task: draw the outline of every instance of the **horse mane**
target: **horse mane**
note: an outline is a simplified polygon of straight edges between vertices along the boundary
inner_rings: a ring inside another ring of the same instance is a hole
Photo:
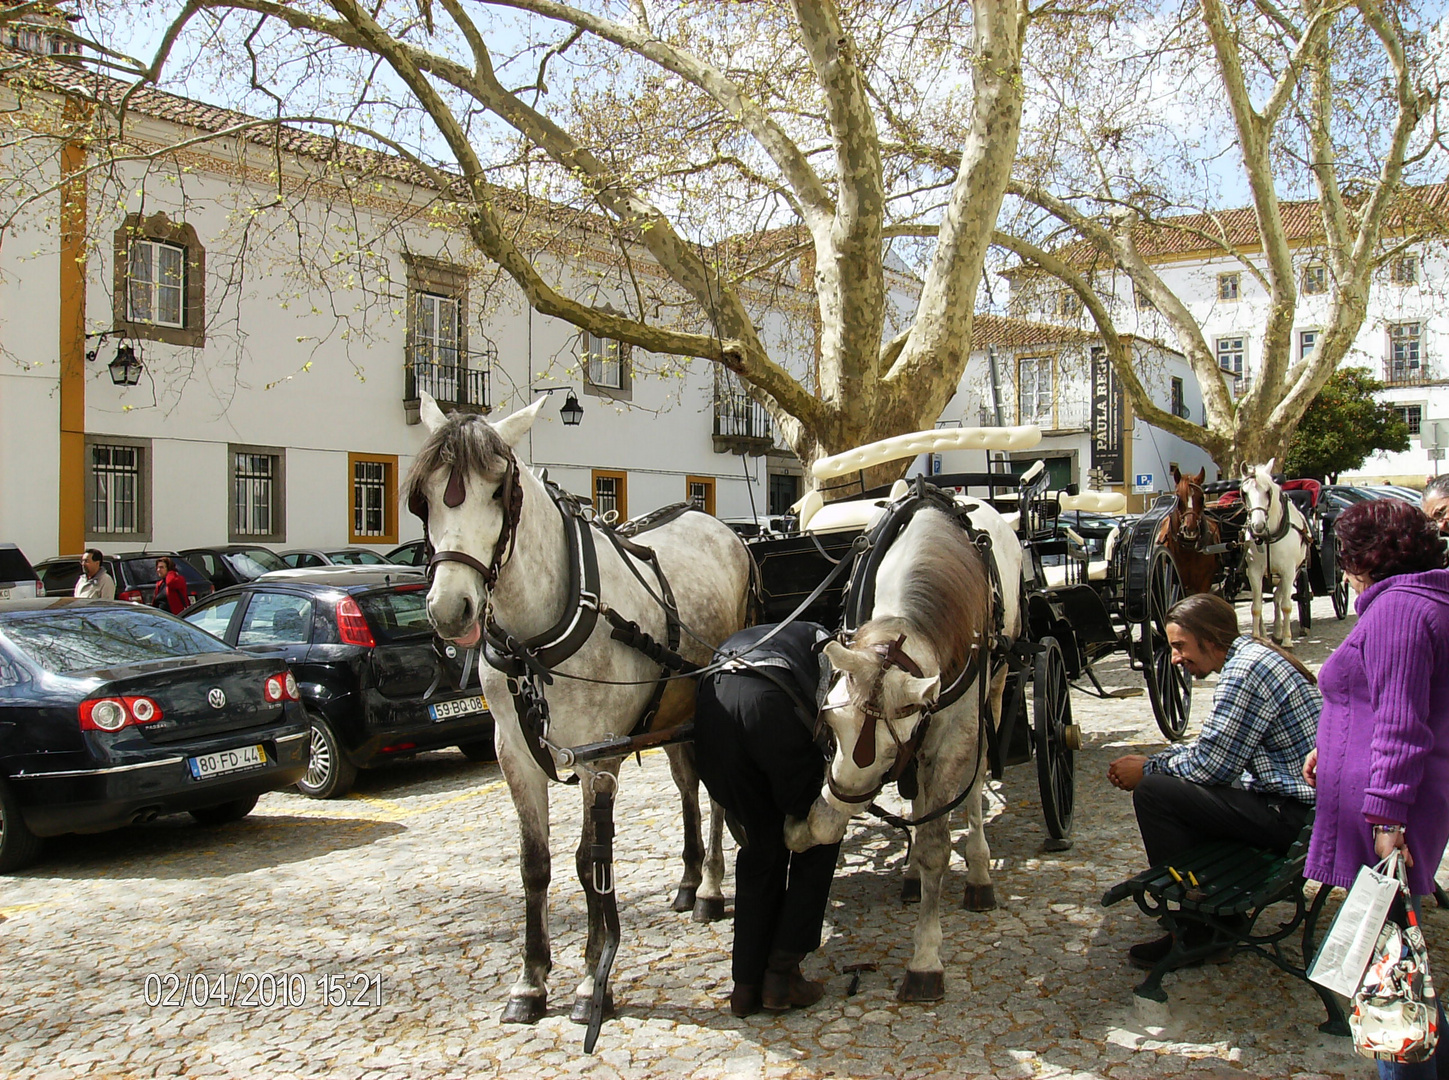
[[[973,659],[973,646],[986,647],[987,619],[992,603],[990,582],[982,554],[967,532],[939,511],[919,513],[908,528],[921,530],[917,561],[903,587],[901,613],[871,619],[858,628],[851,648],[868,651],[872,646],[896,640],[903,633],[924,638],[931,643],[940,664],[941,688],[948,687]],[[881,702],[885,710],[894,710],[899,703]],[[866,697],[876,688],[860,686]]]
[[[507,460],[510,448],[492,426],[480,418],[470,414],[454,413],[447,418],[444,424],[430,435],[414,459],[404,484],[402,495],[404,504],[415,496],[425,497],[424,486],[430,476],[443,467],[457,468],[466,474],[471,473],[490,477],[499,474],[499,462]]]

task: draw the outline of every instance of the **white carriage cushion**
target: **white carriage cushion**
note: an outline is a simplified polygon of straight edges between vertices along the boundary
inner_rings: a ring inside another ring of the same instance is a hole
[[[1057,498],[1062,511],[1082,511],[1115,515],[1125,513],[1127,502],[1125,494],[1118,492],[1084,491],[1075,496],[1063,495]]]
[[[1017,531],[1021,516],[1019,511],[1012,511],[1000,514],[1001,520],[1013,531]]]
[[[1043,566],[1045,580],[1047,587],[1059,587],[1067,584],[1067,572],[1069,568],[1066,564]],[[1101,581],[1106,579],[1109,563],[1105,560],[1092,560],[1088,565],[1087,581]]]
[[[798,525],[801,532],[806,532],[808,523],[814,515],[824,504],[823,497],[819,491],[812,489],[793,504],[790,509],[797,515]]]
[[[847,500],[825,504],[813,513],[808,520],[802,520],[801,532],[813,534],[852,530],[857,531],[867,529],[876,523],[885,512],[887,500]]]
[[[888,462],[922,454],[952,450],[979,450],[1018,451],[1033,448],[1041,442],[1041,429],[1033,424],[1013,427],[929,429],[884,439],[819,460],[812,467],[812,473],[819,479],[829,479]]]

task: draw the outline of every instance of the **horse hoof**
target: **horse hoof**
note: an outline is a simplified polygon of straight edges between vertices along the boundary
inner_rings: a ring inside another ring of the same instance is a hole
[[[903,904],[920,903],[922,896],[921,879],[908,877],[903,879],[901,890],[901,900]]]
[[[696,923],[707,923],[726,919],[726,909],[724,897],[702,897],[695,900],[693,908],[692,921]]]
[[[575,1000],[569,1018],[574,1024],[585,1025],[589,1023],[592,1000],[590,996],[577,996]],[[612,990],[607,990],[605,996],[603,1011],[604,1019],[613,1019],[617,1015]]]
[[[997,905],[994,893],[994,885],[990,883],[980,885],[968,883],[965,889],[962,904],[964,909],[972,911],[987,911],[995,909]]]
[[[696,889],[692,887],[686,887],[680,886],[672,903],[672,911],[677,912],[686,912],[694,909],[696,902]]]
[[[502,1017],[502,1023],[527,1024],[532,1025],[542,1018],[546,1010],[546,994],[535,996],[514,996],[510,998]]]
[[[903,1002],[932,1002],[941,1000],[944,996],[944,973],[940,971],[929,971],[921,972],[908,969],[904,980],[898,989],[897,1000]]]

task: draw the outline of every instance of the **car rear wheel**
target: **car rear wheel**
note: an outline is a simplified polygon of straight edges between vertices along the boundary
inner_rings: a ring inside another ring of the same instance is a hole
[[[311,731],[311,753],[307,772],[296,786],[301,793],[312,798],[325,799],[342,797],[350,790],[356,778],[356,767],[346,758],[334,729],[325,718],[310,713],[309,720]]]
[[[42,841],[31,832],[24,822],[18,803],[10,789],[4,782],[0,780],[0,872],[9,872],[22,869],[32,864],[39,858],[42,848]]]
[[[257,804],[259,796],[255,795],[228,801],[211,807],[195,809],[189,813],[200,824],[208,826],[218,826],[238,821],[246,817]]]
[[[495,744],[493,738],[488,738],[457,745],[457,749],[469,760],[475,762],[493,762],[497,760]]]

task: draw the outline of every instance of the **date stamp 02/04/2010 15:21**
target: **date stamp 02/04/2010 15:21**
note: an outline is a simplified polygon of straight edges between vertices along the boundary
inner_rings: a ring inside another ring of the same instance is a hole
[[[379,1008],[383,1003],[383,981],[380,973],[284,973],[243,971],[239,973],[148,973],[142,981],[144,1003],[150,1007],[185,1007],[298,1008],[306,1006]]]

